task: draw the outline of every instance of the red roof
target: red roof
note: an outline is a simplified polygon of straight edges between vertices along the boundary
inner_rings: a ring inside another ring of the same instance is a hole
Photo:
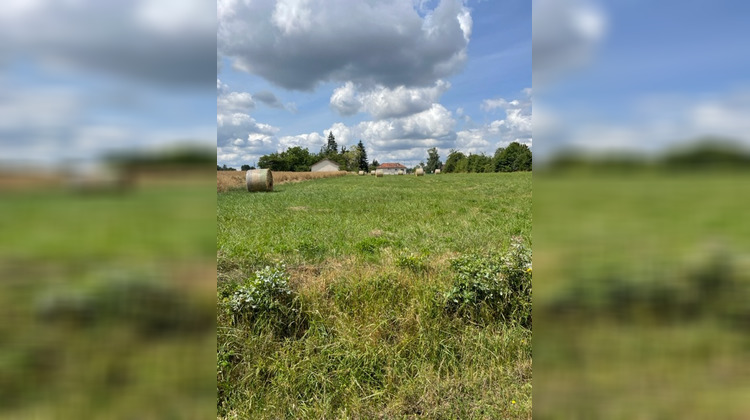
[[[384,163],[379,166],[378,165],[378,169],[407,169],[405,166],[399,163]]]

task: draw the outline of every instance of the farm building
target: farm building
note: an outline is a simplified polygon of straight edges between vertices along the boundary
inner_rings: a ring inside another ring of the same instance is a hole
[[[377,168],[382,170],[384,175],[395,175],[399,174],[402,170],[405,174],[407,168],[403,165],[399,163],[383,163]]]
[[[311,172],[326,172],[339,171],[339,164],[331,160],[327,159],[324,159],[312,165]]]

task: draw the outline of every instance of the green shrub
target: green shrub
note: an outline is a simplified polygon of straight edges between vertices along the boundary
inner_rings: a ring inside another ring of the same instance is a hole
[[[288,285],[289,277],[285,270],[285,266],[282,264],[274,267],[268,266],[255,272],[253,276],[240,284],[229,284],[221,288],[219,299],[225,313],[229,315],[232,324],[247,323],[286,336],[294,332],[301,324],[301,314],[298,296]]]
[[[504,255],[489,255],[485,256],[473,254],[458,257],[452,260],[450,264],[456,275],[451,289],[443,295],[444,308],[449,313],[475,320],[502,320],[508,322],[516,322],[527,327],[531,327],[531,296],[532,288],[531,251],[521,243],[520,238],[513,238],[510,250]]]

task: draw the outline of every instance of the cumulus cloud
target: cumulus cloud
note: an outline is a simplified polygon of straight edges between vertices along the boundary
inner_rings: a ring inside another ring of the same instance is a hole
[[[334,90],[334,91],[330,99],[330,104],[340,115],[347,116],[355,114],[359,112],[363,105],[354,85],[352,82],[347,82],[346,84]]]
[[[220,113],[227,113],[245,111],[251,110],[256,106],[252,96],[248,93],[244,92],[229,92],[219,96],[217,100],[217,111]]]
[[[217,43],[220,53],[230,59],[234,68],[254,74],[287,89],[310,90],[323,81],[353,82],[358,85],[380,85],[390,88],[401,86],[429,86],[439,79],[455,73],[461,69],[466,60],[466,49],[471,35],[472,21],[470,13],[461,0],[442,0],[422,18],[412,3],[399,0],[368,1],[362,0],[296,0],[243,2],[232,0],[219,0],[217,10],[219,21]]]
[[[351,115],[361,111],[366,111],[378,120],[389,118],[404,117],[430,109],[438,100],[442,94],[450,88],[450,83],[439,79],[434,86],[409,88],[402,86],[391,88],[380,86],[359,93],[353,83],[349,82],[334,91],[330,101],[332,107],[342,115]]]
[[[477,127],[456,132],[457,138],[455,144],[456,149],[466,153],[492,153],[499,147],[504,147],[513,141],[532,146],[532,140],[532,93],[531,88],[521,90],[521,97],[512,99],[500,98],[492,98],[484,100],[479,107],[484,111],[489,113],[504,112],[504,118],[495,119],[488,123]]]
[[[596,49],[603,39],[607,29],[607,19],[601,7],[593,0],[538,0],[533,2],[532,25],[534,29],[532,37],[532,66],[533,84],[537,86],[544,85],[558,78],[563,74],[579,68],[590,60]]]
[[[505,118],[494,120],[481,128],[480,132],[487,136],[494,137],[500,144],[515,141],[530,145],[532,136],[532,92],[530,88],[522,89],[522,98],[517,98],[509,100],[505,98],[493,98],[484,100],[480,106],[482,110],[492,113],[501,110],[505,113]]]

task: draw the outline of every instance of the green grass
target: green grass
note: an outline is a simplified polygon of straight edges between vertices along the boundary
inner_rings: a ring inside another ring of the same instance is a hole
[[[750,388],[746,366],[749,345],[746,333],[750,316],[746,302],[749,297],[750,218],[745,217],[750,201],[743,192],[750,190],[748,173],[726,171],[670,174],[644,171],[635,173],[535,174],[534,226],[536,279],[534,307],[536,313],[534,354],[537,365],[535,418],[744,418],[750,408],[744,395]]]
[[[241,190],[219,194],[218,237],[219,263],[259,265],[270,259],[283,258],[289,262],[316,261],[327,258],[377,254],[384,249],[413,251],[433,254],[503,249],[514,235],[523,236],[530,247],[531,213],[531,176],[527,172],[502,175],[460,174],[421,177],[403,176],[334,178],[278,186],[271,194],[249,194]]]
[[[272,193],[227,192],[218,194],[218,248],[220,292],[229,293],[262,266],[284,261],[290,288],[302,309],[293,321],[293,331],[271,328],[267,322],[232,322],[228,311],[220,311],[218,337],[219,418],[531,418],[531,331],[509,321],[463,318],[445,311],[442,299],[456,277],[448,263],[456,256],[506,251],[513,236],[520,236],[530,248],[531,212],[531,173],[424,176],[344,177],[281,185]]]
[[[63,190],[4,192],[0,204],[2,237],[0,244],[0,409],[1,418],[55,418],[66,419],[93,418],[121,419],[204,418],[214,413],[214,297],[210,291],[215,252],[215,182],[212,178],[190,184],[141,186],[121,195],[111,192],[82,195]],[[55,308],[48,316],[45,308]],[[167,327],[161,321],[171,318]]]

